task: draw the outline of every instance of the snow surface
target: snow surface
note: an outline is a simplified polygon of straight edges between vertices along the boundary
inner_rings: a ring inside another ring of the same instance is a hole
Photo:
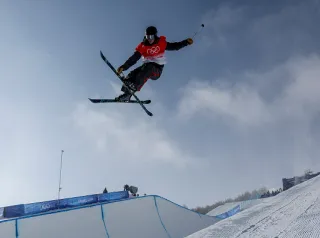
[[[207,215],[214,216],[219,215],[228,211],[232,209],[241,203],[239,202],[230,202],[219,206],[207,213]]]
[[[233,216],[214,224],[191,235],[186,238],[201,238],[226,237],[230,238],[235,237],[259,237],[282,238],[297,237],[305,238],[320,237],[320,175],[314,178],[297,185],[288,190],[268,199],[261,199],[261,202]]]
[[[158,196],[145,196],[126,200],[98,205],[94,205],[73,209],[22,218],[0,221],[0,237],[7,238],[71,238],[119,238],[134,237],[145,238],[153,238],[184,237],[211,225],[220,220],[216,218],[194,212]]]
[[[254,199],[245,201],[237,202],[230,202],[219,206],[207,213],[207,215],[214,216],[219,215],[223,213],[227,212],[239,205],[240,205],[240,210],[242,211],[258,204],[271,198],[269,197],[270,198]]]

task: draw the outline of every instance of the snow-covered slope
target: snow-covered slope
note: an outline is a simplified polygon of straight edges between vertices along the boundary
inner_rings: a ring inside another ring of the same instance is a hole
[[[61,211],[55,211],[44,214],[21,218],[0,221],[0,238],[63,238],[124,238],[128,237],[151,238],[167,238],[184,237],[213,224],[219,220],[213,217],[196,213],[158,196],[147,196],[127,200],[98,205],[93,205]]]
[[[286,238],[301,237],[305,238],[320,237],[320,176],[316,177],[298,185],[271,198],[265,199],[260,203],[233,216],[186,237],[191,238],[209,238],[217,237],[221,238],[226,237],[230,238],[233,237],[249,237]]]
[[[226,212],[230,210],[238,205],[240,205],[240,202],[229,202],[231,203],[226,203],[215,208],[207,213],[207,215],[214,216],[219,215]]]
[[[216,216],[221,214],[227,212],[233,208],[239,205],[240,205],[240,210],[242,211],[258,204],[259,204],[264,201],[264,202],[270,199],[270,196],[269,198],[255,199],[245,201],[237,202],[232,202],[226,203],[217,207],[206,214],[212,216]]]

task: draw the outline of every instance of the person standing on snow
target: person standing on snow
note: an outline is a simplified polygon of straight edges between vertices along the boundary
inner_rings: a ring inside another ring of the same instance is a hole
[[[129,57],[127,61],[116,70],[119,75],[124,71],[128,70],[132,66],[142,57],[143,64],[130,72],[123,80],[124,84],[134,92],[142,90],[141,89],[148,79],[156,80],[160,78],[164,67],[165,62],[165,51],[171,51],[178,50],[192,44],[193,40],[189,38],[180,42],[167,42],[165,36],[158,36],[157,33],[158,33],[157,28],[153,26],[146,27],[145,35],[142,42],[137,46],[133,55]],[[130,91],[126,87],[122,86],[121,91],[124,93],[114,99],[120,101],[129,101],[132,95]]]

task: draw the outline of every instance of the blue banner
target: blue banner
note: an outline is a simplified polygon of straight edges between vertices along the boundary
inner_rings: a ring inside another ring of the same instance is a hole
[[[10,206],[4,208],[4,216],[5,218],[9,218],[23,216],[24,214],[24,205],[22,204],[18,205]]]
[[[119,192],[114,192],[110,193],[98,194],[98,202],[104,202],[118,200],[125,199],[129,198],[129,192],[127,191],[121,191]]]
[[[128,191],[121,191],[119,192],[114,192],[95,195],[91,195],[64,199],[28,204],[24,204],[6,207],[4,209],[4,217],[9,218],[18,217],[28,215],[32,215],[50,211],[59,209],[63,209],[82,206],[96,203],[100,202],[117,201],[115,200],[128,199],[129,195]]]
[[[230,217],[234,215],[240,211],[240,205],[237,205],[237,206],[226,212],[216,216],[218,218],[224,219]]]
[[[97,195],[89,195],[87,196],[77,197],[64,199],[60,200],[58,205],[57,206],[58,208],[63,209],[68,208],[81,206],[90,204],[97,203],[98,202],[98,198]]]
[[[57,209],[57,204],[59,203],[55,200],[53,201],[49,201],[37,203],[29,204],[24,205],[24,215],[29,215],[34,214],[51,211]]]

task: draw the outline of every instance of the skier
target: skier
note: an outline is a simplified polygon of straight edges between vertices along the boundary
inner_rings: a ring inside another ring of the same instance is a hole
[[[145,35],[142,42],[137,46],[133,55],[129,57],[127,61],[116,70],[119,75],[124,71],[128,70],[132,66],[142,57],[143,64],[132,71],[124,78],[122,78],[124,83],[133,93],[141,90],[142,86],[146,83],[148,79],[156,80],[160,78],[165,62],[165,50],[171,51],[178,50],[192,44],[193,40],[189,38],[180,42],[167,42],[165,36],[158,36],[157,33],[158,33],[157,28],[153,26],[146,27]],[[130,91],[126,87],[122,86],[121,91],[124,93],[114,99],[120,101],[129,101],[132,95]]]

